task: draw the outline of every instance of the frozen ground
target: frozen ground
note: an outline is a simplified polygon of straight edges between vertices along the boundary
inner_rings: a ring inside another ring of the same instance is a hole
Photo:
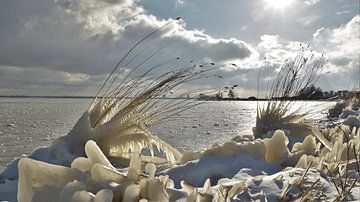
[[[0,172],[2,172],[7,164],[13,159],[23,154],[28,154],[36,148],[40,146],[47,146],[57,137],[68,133],[71,128],[90,103],[91,99],[36,99],[0,98]],[[198,150],[207,148],[216,142],[223,143],[238,134],[251,134],[251,128],[255,125],[256,102],[232,101],[224,101],[220,102],[208,102],[189,111],[183,114],[181,120],[170,121],[152,127],[152,132],[181,151]],[[304,110],[310,106],[317,106],[317,112],[321,112],[321,110],[334,103],[324,102],[303,102],[297,104],[304,106]]]
[[[252,140],[249,136],[238,137],[230,141],[233,136],[250,134],[254,125],[257,106],[257,102],[225,102],[209,102],[180,115],[178,120],[162,123],[152,128],[153,133],[180,150],[184,152],[177,165],[165,165],[143,164],[147,159],[133,153],[129,167],[113,166],[94,141],[88,141],[81,157],[76,158],[78,147],[70,147],[63,141],[67,139],[60,139],[51,147],[39,149],[29,158],[22,158],[6,168],[3,180],[0,185],[0,200],[11,201],[90,201],[134,201],[139,199],[151,201],[229,201],[248,201],[252,200],[269,201],[300,199],[334,199],[337,195],[336,188],[317,164],[326,158],[331,170],[337,163],[332,161],[342,157],[335,157],[345,146],[341,143],[343,139],[342,133],[338,134],[336,129],[328,129],[333,144],[324,144],[331,149],[319,148],[314,137],[309,136],[297,143],[296,149],[289,150],[289,140],[284,131],[277,130],[268,138]],[[1,133],[4,162],[7,163],[12,159],[22,154],[28,154],[37,147],[50,144],[56,137],[66,134],[89,104],[90,100],[62,99],[2,99],[0,103],[2,112]],[[296,102],[297,107],[310,112],[310,122],[323,127],[327,126],[322,113],[334,103],[322,102]],[[348,144],[354,144],[355,152],[359,147],[360,131],[354,131]],[[355,184],[352,194],[347,198],[351,200],[359,200],[359,184]],[[345,176],[351,176],[351,180],[359,179],[359,174],[350,170]],[[359,118],[354,116],[352,122],[359,124]],[[312,162],[318,171],[311,168]],[[61,163],[70,159],[70,163]]]

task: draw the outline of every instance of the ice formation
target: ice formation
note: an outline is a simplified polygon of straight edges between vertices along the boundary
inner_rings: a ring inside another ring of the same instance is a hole
[[[147,166],[147,171],[152,173],[148,177],[140,175],[141,160],[139,155],[134,155],[131,161],[130,166],[126,175],[116,170],[102,152],[95,142],[90,140],[85,144],[85,150],[87,157],[79,157],[73,161],[70,168],[45,163],[27,158],[20,159],[19,166],[18,202],[37,201],[46,201],[50,196],[58,201],[118,201],[122,198],[122,201],[133,201],[141,195],[150,200],[161,201],[162,198],[167,197],[166,193],[163,189],[168,180],[154,177],[154,168],[151,166]],[[155,191],[148,194],[150,189]]]
[[[75,158],[85,156],[84,145],[88,141],[93,139],[107,157],[115,157],[122,166],[128,166],[130,154],[134,152],[141,153],[144,148],[148,149],[150,154],[142,157],[145,161],[156,163],[175,163],[182,158],[182,154],[176,149],[148,131],[150,126],[167,118],[172,117],[199,104],[190,99],[177,99],[186,96],[181,91],[174,93],[172,91],[186,82],[190,82],[207,76],[208,72],[219,67],[214,64],[195,64],[191,61],[186,66],[180,65],[176,68],[172,68],[161,71],[157,70],[169,64],[173,64],[181,58],[176,57],[162,63],[149,65],[145,63],[157,55],[161,48],[150,53],[146,52],[146,48],[141,46],[141,42],[148,40],[171,22],[170,22],[146,36],[130,49],[115,67],[100,89],[92,103],[76,123],[68,134],[55,140],[49,147],[36,150],[28,157],[54,164],[68,166]],[[16,165],[17,160],[0,175],[0,180],[11,179],[17,179]],[[82,164],[86,168],[86,161],[77,160]],[[158,99],[168,97],[174,99]],[[155,147],[159,152],[154,152]],[[192,94],[189,91],[186,95]]]
[[[313,128],[311,134],[289,146],[289,135],[283,130],[276,130],[263,135],[269,138],[255,139],[250,136],[236,136],[230,141],[221,144],[217,144],[205,150],[187,152],[180,156],[175,165],[163,160],[160,165],[155,165],[160,161],[152,161],[140,154],[141,148],[135,149],[126,156],[131,159],[123,168],[112,165],[118,161],[113,159],[109,160],[108,156],[95,140],[87,140],[82,149],[74,147],[78,151],[84,151],[83,155],[76,156],[69,152],[69,146],[60,139],[61,144],[57,143],[35,154],[45,154],[46,158],[72,160],[64,165],[56,165],[25,157],[20,158],[18,165],[19,179],[17,188],[11,188],[15,185],[12,180],[0,185],[1,192],[12,194],[17,193],[17,201],[147,201],[174,201],[178,200],[199,201],[267,200],[271,201],[284,200],[309,200],[342,199],[359,200],[360,186],[358,182],[360,178],[359,172],[360,130],[347,121],[333,128],[328,128],[322,131]],[[333,183],[345,178],[343,188],[337,188],[340,184]],[[354,117],[358,122],[360,117]],[[337,190],[343,190],[339,195]]]
[[[359,114],[359,112],[354,110],[345,108],[345,109],[342,110],[342,112],[339,117],[340,118],[346,119],[347,118],[350,116],[358,116]]]
[[[349,169],[355,169],[359,166],[358,161],[358,157],[360,153],[360,131],[357,127],[350,130],[349,126],[344,125],[340,125],[334,128],[328,129],[322,133],[317,132],[317,136],[323,136],[323,139],[327,140],[326,146],[318,149],[318,155],[313,154],[309,153],[303,155],[299,161],[296,167],[300,167],[305,168],[311,161],[313,167],[319,170],[322,170],[326,173],[330,172],[334,172],[338,169],[342,171],[346,167]],[[348,160],[351,163],[347,163]]]
[[[326,199],[337,198],[336,189],[329,178],[322,177],[322,172],[321,162],[329,165],[330,161],[345,161],[343,135],[336,129],[331,129],[324,136],[330,139],[333,145],[333,150],[325,152],[326,147],[320,152],[320,156],[316,156],[317,145],[315,137],[307,136],[302,143],[296,144],[290,153],[287,147],[287,138],[283,131],[279,130],[274,133],[272,138],[241,141],[231,141],[198,153],[190,154],[194,159],[182,165],[174,166],[162,171],[157,171],[157,166],[152,163],[145,163],[138,152],[132,154],[129,168],[123,169],[118,169],[113,166],[94,141],[90,140],[86,143],[85,148],[86,157],[78,157],[71,163],[71,167],[57,166],[23,157],[19,160],[18,201],[72,201],[173,201],[178,200],[197,201],[262,200],[301,200]],[[297,168],[287,168],[283,169],[280,165],[291,158],[292,152],[299,152],[304,150],[304,154],[297,163]],[[359,151],[359,133],[352,132],[349,144],[354,145],[355,151]],[[355,195],[360,191],[360,186],[356,184],[353,188],[354,194],[349,196],[354,200],[360,199]],[[359,173],[351,178],[360,179]]]
[[[268,91],[268,95],[266,95],[270,100],[263,106],[258,106],[256,120],[256,125],[253,129],[253,133],[256,138],[261,138],[270,131],[273,131],[279,129],[289,131],[288,135],[304,137],[313,133],[310,127],[302,122],[302,121],[309,112],[308,111],[302,112],[300,108],[294,108],[293,106],[294,100],[302,96],[302,91],[311,85],[315,83],[324,70],[325,65],[323,56],[318,56],[311,50],[309,50],[309,46],[305,47],[300,44],[301,49],[298,55],[292,59],[286,61],[282,66]],[[294,140],[290,140],[292,146]]]
[[[141,170],[142,162],[139,154],[134,154],[131,159],[130,166],[125,174],[120,172],[111,165],[94,141],[89,140],[85,146],[85,151],[88,158],[80,157],[74,160],[71,168],[49,164],[27,158],[20,159],[19,166],[18,202],[39,201],[47,201],[50,199],[57,201],[86,201],[90,202],[123,201],[137,201],[141,199],[147,201],[167,201],[186,196],[183,190],[175,190],[171,179],[167,176],[155,176],[156,168],[154,164],[150,163],[145,165],[145,170]],[[196,189],[183,182],[182,186],[187,193],[189,198],[201,198],[203,194],[208,194],[211,199],[215,193],[212,189],[209,181],[207,181],[202,192],[197,193]],[[234,196],[243,189],[237,187],[230,190],[230,196]],[[218,202],[222,196],[218,193],[215,198]]]

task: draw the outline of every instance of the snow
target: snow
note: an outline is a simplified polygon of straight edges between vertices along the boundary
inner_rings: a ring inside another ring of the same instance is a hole
[[[310,187],[317,189],[322,188],[323,195],[329,198],[335,198],[337,193],[329,179],[320,172],[311,168],[303,179],[305,169],[299,168],[282,168],[280,164],[283,157],[271,163],[245,152],[235,156],[220,154],[204,154],[200,159],[189,162],[181,166],[176,166],[156,173],[156,166],[150,163],[145,165],[143,171],[139,154],[133,154],[129,169],[116,169],[104,155],[96,144],[90,140],[85,147],[86,157],[78,157],[72,163],[71,168],[50,164],[24,157],[19,162],[19,183],[12,181],[6,181],[1,188],[2,198],[6,194],[10,195],[16,191],[15,187],[18,183],[18,201],[28,201],[32,199],[36,201],[111,201],[116,198],[125,201],[133,201],[141,198],[150,201],[168,201],[198,199],[215,199],[221,202],[218,190],[226,190],[233,201],[254,200],[263,200],[274,201],[279,200],[280,194],[289,184],[289,195],[295,195]],[[354,189],[353,199],[358,201],[357,194],[360,188],[358,184]],[[5,200],[15,201],[14,197],[9,197]],[[240,148],[245,143],[236,143]]]
[[[360,127],[360,120],[356,117],[358,116],[353,115],[350,115],[344,120],[343,124],[347,125],[352,128],[354,127],[358,127],[356,128]]]
[[[329,177],[320,165],[322,159],[343,159],[344,150],[346,143],[342,142],[343,136],[337,129],[330,129],[323,134],[332,141],[327,145],[333,147],[334,151],[326,151],[314,136],[297,137],[292,140],[294,144],[290,146],[289,141],[292,137],[282,130],[271,131],[262,139],[253,139],[252,135],[234,133],[230,136],[223,137],[219,143],[210,142],[213,146],[185,152],[177,164],[156,165],[148,162],[147,158],[135,152],[131,155],[131,160],[124,168],[119,166],[119,162],[107,157],[95,140],[87,140],[85,145],[77,144],[71,144],[64,138],[59,138],[54,141],[51,146],[37,149],[29,156],[24,155],[9,165],[1,175],[0,192],[0,200],[17,201],[96,201],[132,201],[142,199],[139,201],[200,201],[240,201],[259,200],[263,201],[292,200],[306,191],[309,195],[322,197],[321,200],[332,199],[337,196],[337,192]],[[229,129],[234,121],[232,118],[228,123],[213,120],[207,123],[201,123],[202,127],[191,127],[200,124],[189,121],[186,130],[210,130],[204,126],[214,127],[214,122],[220,125],[210,132],[217,136],[224,125]],[[359,144],[360,132],[352,131],[350,143],[358,150]],[[360,185],[356,183],[349,200],[359,200]],[[356,179],[360,179],[359,174],[350,169],[351,176]],[[358,117],[348,116],[353,121],[359,121]],[[162,125],[161,130],[170,131]],[[20,124],[14,123],[15,128]],[[314,161],[311,166],[310,160]],[[182,124],[179,128],[184,128]],[[343,129],[347,130],[345,125]]]
[[[346,109],[343,109],[341,114],[340,114],[339,118],[345,119],[349,117],[350,116],[358,116],[359,114],[359,112],[354,110],[345,108]]]

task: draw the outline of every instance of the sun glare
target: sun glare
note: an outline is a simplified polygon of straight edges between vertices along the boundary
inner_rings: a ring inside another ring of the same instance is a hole
[[[293,0],[265,0],[266,6],[268,8],[283,10],[285,8],[290,6],[293,2]]]

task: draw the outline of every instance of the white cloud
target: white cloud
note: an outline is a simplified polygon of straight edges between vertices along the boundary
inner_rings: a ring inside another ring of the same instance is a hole
[[[0,43],[2,47],[0,51],[0,65],[28,69],[34,72],[40,69],[46,70],[48,75],[57,75],[62,72],[57,81],[56,85],[64,85],[80,83],[90,77],[102,76],[110,71],[119,59],[128,49],[145,35],[170,21],[166,19],[161,19],[149,14],[140,6],[136,0],[81,0],[77,1],[65,0],[50,1],[44,0],[29,0],[25,2],[21,0],[0,1],[0,23],[2,27],[0,31]],[[161,32],[158,38],[144,44],[142,48],[149,45],[148,55],[158,47],[163,47],[163,51],[159,54],[158,59],[171,58],[176,55],[184,58],[220,62],[231,60],[244,60],[257,53],[249,44],[237,39],[215,38],[199,30],[186,28],[185,22],[181,21],[171,25]],[[36,83],[39,77],[29,77]],[[20,85],[23,80],[19,80]],[[31,68],[40,68],[35,70]]]
[[[350,11],[348,10],[342,10],[344,11],[340,11],[336,12],[337,15],[341,15],[350,13]]]
[[[306,0],[304,3],[307,5],[314,5],[320,3],[320,0]]]
[[[175,8],[177,8],[183,6],[184,2],[184,0],[176,0],[175,3]]]
[[[323,74],[317,85],[318,85],[327,90],[332,89],[336,89],[338,90],[352,88],[357,84],[360,68],[360,16],[358,15],[354,17],[347,23],[335,28],[320,28],[314,33],[310,45],[313,53],[319,56],[324,54],[325,59],[329,60],[323,73],[329,72],[327,74]],[[300,43],[307,47],[307,43],[303,43],[298,41],[288,41],[277,35],[264,35],[260,37],[261,40],[255,48],[260,55],[259,59],[250,62],[252,66],[257,66],[261,72],[266,72],[272,76],[276,76],[276,71],[280,65],[284,64],[284,60],[294,57],[300,50]],[[265,82],[266,78],[264,77],[260,77],[260,82]],[[253,74],[251,78],[255,79],[256,75],[250,72],[249,75]],[[259,62],[262,58],[266,58],[263,62]],[[270,70],[266,68],[270,66]]]
[[[319,29],[314,35],[313,44],[319,49],[323,50],[329,58],[331,63],[336,66],[343,71],[353,71],[354,69],[359,67],[360,51],[360,16],[356,15],[351,21],[346,24],[334,29],[324,28]]]
[[[0,1],[0,45],[0,91],[9,93],[10,89],[17,89],[17,92],[40,93],[54,93],[54,89],[62,89],[56,92],[82,92],[90,94],[96,90],[102,80],[112,69],[114,65],[129,48],[146,34],[170,21],[169,19],[162,19],[150,14],[140,6],[137,0],[58,0],[54,2],[46,0],[14,0],[10,1]],[[185,22],[181,20],[171,24],[148,42],[143,44],[141,48],[146,49],[146,54],[150,54],[160,47],[164,48],[151,63],[158,63],[162,60],[179,56],[186,60],[211,61],[225,63],[237,63],[237,67],[231,65],[216,72],[227,78],[222,81],[226,84],[240,84],[243,88],[252,90],[256,89],[256,82],[259,70],[269,72],[271,77],[286,58],[292,57],[298,52],[300,42],[284,40],[283,36],[272,34],[262,35],[259,42],[248,43],[237,38],[228,38],[214,37],[201,30],[189,29]],[[331,72],[349,73],[359,66],[359,16],[355,16],[349,23],[334,29],[326,28],[319,29],[314,35],[312,46],[320,52],[324,52],[330,59]],[[301,20],[303,25],[310,25],[318,20],[317,16],[310,16]],[[220,85],[218,81],[207,81],[207,86]],[[308,4],[317,4],[320,0],[309,0]],[[263,75],[260,79],[265,81],[268,75]],[[247,31],[248,27],[243,26],[240,30]],[[175,2],[183,4],[184,0]],[[141,57],[146,57],[144,52]]]
[[[96,82],[99,78],[95,76],[91,77],[90,75],[77,73],[71,73],[60,71],[49,70],[41,68],[34,67],[30,67],[4,66],[0,66],[0,94],[23,94],[32,95],[30,94],[43,95],[57,95],[70,94],[68,93],[75,95],[91,95],[90,92],[97,88]]]
[[[313,53],[319,57],[324,54],[325,59],[330,59],[326,64],[326,68],[317,84],[325,90],[335,89],[336,90],[348,89],[353,87],[357,84],[358,80],[360,61],[360,16],[358,15],[345,24],[333,29],[327,28],[318,29],[313,35],[313,39],[309,46]],[[257,67],[257,69],[252,69],[245,73],[247,79],[254,81],[259,78],[260,86],[262,86],[260,90],[266,88],[268,78],[272,79],[276,76],[277,72],[286,59],[290,59],[300,52],[301,46],[306,47],[308,44],[297,41],[289,41],[284,39],[278,35],[264,35],[260,37],[260,41],[255,48],[260,56],[248,62],[248,66]],[[244,71],[233,71],[228,74],[230,80],[239,81],[242,87],[254,89],[254,82],[242,82],[238,75],[244,74]]]

